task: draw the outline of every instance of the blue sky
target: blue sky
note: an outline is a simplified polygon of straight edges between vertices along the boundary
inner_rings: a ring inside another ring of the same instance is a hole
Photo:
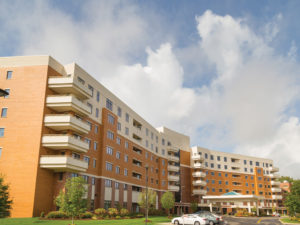
[[[64,64],[74,61],[95,77],[154,126],[163,125],[191,136],[191,144],[218,150],[271,158],[280,167],[283,174],[300,178],[300,152],[298,148],[300,143],[299,100],[299,46],[300,34],[298,22],[299,18],[300,1],[169,1],[76,1],[72,0],[34,1],[8,1],[0,0],[0,56],[40,54],[49,54]]]

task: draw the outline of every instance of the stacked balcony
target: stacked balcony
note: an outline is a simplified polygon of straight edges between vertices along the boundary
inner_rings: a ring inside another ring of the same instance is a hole
[[[90,130],[90,125],[74,116],[73,116],[69,114],[51,114],[45,116],[44,121],[45,126],[57,131],[70,130],[74,131],[81,134],[87,134]]]
[[[180,190],[179,186],[170,184],[168,186],[168,190],[174,192],[178,192]]]
[[[202,178],[206,177],[206,173],[205,172],[197,171],[198,172],[194,172],[193,171],[192,176],[198,178]]]
[[[271,174],[268,176],[272,179],[276,179],[280,178],[280,175],[278,174]]]
[[[272,195],[272,199],[275,200],[282,200],[282,195]]]
[[[207,185],[206,181],[202,180],[194,180],[193,182],[193,186],[206,186]]]
[[[206,195],[207,191],[203,189],[194,189],[193,191],[193,195]]]
[[[179,175],[171,174],[173,175],[168,175],[168,181],[171,181],[178,182],[180,178],[179,179]]]
[[[192,165],[194,170],[192,174],[193,178],[193,183],[192,181],[193,187],[193,194],[196,195],[205,195],[206,193],[206,191],[202,189],[203,187],[207,185],[206,181],[203,180],[204,177],[206,177],[206,173],[201,170],[204,168],[203,161],[204,161],[203,157],[197,152],[194,152],[192,156],[191,157]],[[200,187],[202,188],[199,188]]]
[[[88,163],[82,160],[80,160],[73,158],[69,156],[55,155],[50,155],[46,156],[41,156],[40,159],[40,167],[43,168],[52,170],[56,172],[84,172],[86,171],[88,167]]]
[[[271,183],[272,186],[280,186],[280,181],[276,181],[272,180]]]
[[[272,186],[271,190],[273,193],[277,193],[282,191],[281,188],[274,188],[276,187],[273,188]]]
[[[173,164],[169,164],[168,167],[168,171],[179,172],[180,168],[181,167],[174,165],[176,164],[171,165]]]
[[[52,135],[44,135],[42,138],[42,143],[43,147],[45,147],[49,148],[53,150],[63,150],[67,149],[75,151],[81,153],[85,153],[87,152],[89,148],[89,144],[74,137],[70,135],[60,134],[54,134]]]

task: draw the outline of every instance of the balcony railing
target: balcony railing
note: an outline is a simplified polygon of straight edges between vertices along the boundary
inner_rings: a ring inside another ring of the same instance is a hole
[[[272,199],[275,200],[282,200],[282,195],[272,195]]]
[[[195,168],[204,168],[204,165],[201,163],[194,163],[193,166]]]
[[[91,114],[91,109],[89,106],[78,99],[73,95],[53,95],[47,97],[46,102],[47,107],[48,107],[58,112],[62,112],[71,111],[75,112],[81,115],[87,115]]]
[[[169,165],[168,166],[168,171],[172,171],[177,172],[181,169],[180,168],[179,166]]]
[[[172,146],[167,146],[167,150],[168,152],[172,152],[177,153],[179,150],[180,149]]]
[[[278,174],[271,174],[268,176],[272,179],[275,179],[280,178],[280,175]]]
[[[180,190],[179,186],[173,185],[168,185],[168,189],[169,191],[173,191],[178,192]]]
[[[168,180],[171,181],[179,181],[179,179],[180,179],[178,175],[168,175]]]
[[[271,184],[273,186],[280,186],[280,181],[273,181],[272,179]]]
[[[79,119],[74,116],[66,114],[51,114],[45,116],[44,121],[45,126],[57,131],[68,130],[72,130],[82,134],[87,134],[90,130],[90,125],[87,123]]]
[[[206,195],[207,191],[206,190],[198,189],[194,189],[193,192],[194,195]]]
[[[277,167],[269,167],[269,171],[272,173],[277,172],[279,172],[279,168]]]
[[[195,180],[197,181],[193,181],[193,185],[196,186],[206,186],[207,182],[206,184],[206,181],[200,180]]]
[[[41,156],[40,159],[40,167],[53,170],[57,172],[61,171],[76,172],[84,172],[86,171],[88,167],[88,163],[82,160],[75,159],[69,156],[53,155],[50,155],[46,156]]]
[[[84,99],[90,98],[92,95],[92,91],[85,86],[77,80],[74,76],[72,77],[61,77],[58,76],[54,77],[49,77],[48,82],[48,87],[58,93],[63,94],[74,94],[74,95]]]
[[[168,160],[170,161],[179,162],[179,157],[171,155],[168,155]]]
[[[204,172],[193,172],[192,175],[194,177],[206,177],[206,173]]]
[[[195,161],[203,161],[204,160],[202,156],[198,154],[196,155],[192,155],[191,159]]]
[[[271,190],[273,193],[277,192],[281,192],[281,188],[271,188]]]
[[[89,144],[74,137],[69,135],[61,135],[55,134],[53,135],[44,135],[42,138],[42,145],[45,147],[56,150],[65,149],[67,149],[79,152],[83,152],[83,153],[87,152],[89,148]]]

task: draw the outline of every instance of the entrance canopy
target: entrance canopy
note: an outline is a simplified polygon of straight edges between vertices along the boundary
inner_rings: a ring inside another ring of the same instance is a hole
[[[245,201],[256,201],[264,199],[264,197],[263,196],[251,195],[243,195],[233,191],[231,192],[229,192],[222,195],[211,195],[203,196],[203,200],[204,199],[210,200],[210,202],[217,202],[240,201],[238,202]]]

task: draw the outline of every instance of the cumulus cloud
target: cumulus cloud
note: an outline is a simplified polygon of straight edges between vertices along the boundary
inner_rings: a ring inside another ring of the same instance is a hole
[[[110,1],[88,1],[78,7],[77,16],[55,7],[47,1],[33,1],[26,4],[22,1],[6,2],[1,1],[0,6],[0,43],[0,54],[6,50],[5,46],[13,43],[15,47],[13,54],[50,54],[63,63],[76,62],[84,68],[151,123],[157,126],[164,125],[191,136],[192,143],[218,150],[235,151],[244,154],[273,158],[276,165],[282,168],[282,173],[286,175],[300,176],[292,171],[299,169],[300,159],[297,148],[300,137],[300,129],[299,120],[293,106],[298,101],[299,87],[298,75],[299,67],[295,59],[297,47],[293,42],[287,55],[278,55],[270,43],[280,32],[280,22],[285,15],[279,14],[257,32],[250,28],[244,18],[234,18],[230,15],[220,16],[209,10],[196,18],[199,41],[183,48],[169,43],[176,43],[176,34],[167,33],[168,39],[163,39],[164,31],[160,26],[153,35],[154,26],[158,26],[157,21],[153,22],[154,17],[159,21],[159,15],[151,16],[142,15],[136,2]],[[154,37],[161,37],[161,40],[153,42]]]

